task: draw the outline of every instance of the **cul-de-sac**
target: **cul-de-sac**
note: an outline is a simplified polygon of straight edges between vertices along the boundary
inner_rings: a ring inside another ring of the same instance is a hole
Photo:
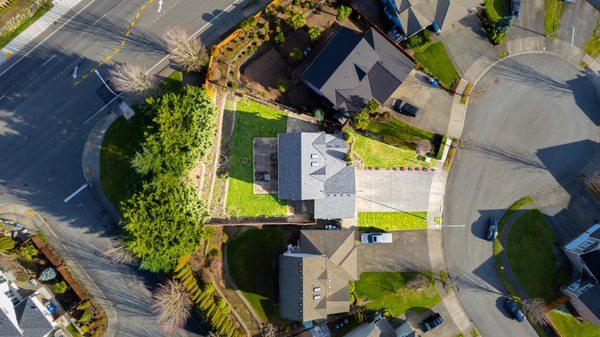
[[[0,0],[0,337],[600,337],[600,0]]]

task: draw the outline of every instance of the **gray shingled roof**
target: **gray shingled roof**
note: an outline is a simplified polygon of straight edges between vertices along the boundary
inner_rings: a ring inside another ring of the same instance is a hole
[[[469,10],[480,4],[481,0],[394,0],[399,13],[398,14],[402,28],[407,36],[411,36],[424,29],[435,21],[437,22],[441,29],[445,28],[460,20],[469,14]]]
[[[21,333],[18,331],[11,321],[6,315],[4,312],[0,311],[0,328],[1,336],[4,337],[22,337]]]
[[[295,200],[315,200],[315,219],[330,219],[353,218],[355,209],[355,170],[353,166],[349,166],[345,160],[348,150],[348,145],[341,135],[332,135],[321,132],[315,133],[296,133],[278,134],[278,193],[280,199]]]
[[[38,308],[29,296],[27,299],[22,301],[14,307],[19,325],[24,331],[23,337],[42,337],[49,333],[53,328],[41,311]]]
[[[321,230],[307,230],[301,232],[300,238],[297,249],[284,253],[280,258],[280,290],[280,313],[282,317],[303,322],[325,318],[329,315],[348,311],[350,306],[349,297],[349,282],[358,278],[357,267],[357,258],[356,235],[354,231],[342,230],[333,231]]]
[[[596,283],[593,287],[589,289],[579,296],[579,298],[596,317],[600,318],[600,284]]]
[[[342,28],[331,40],[304,72],[301,78],[315,88],[337,109],[352,115],[361,110],[371,98],[375,98],[381,103],[385,102],[406,78],[415,65],[384,37],[371,28],[362,37],[354,31],[348,28]]]

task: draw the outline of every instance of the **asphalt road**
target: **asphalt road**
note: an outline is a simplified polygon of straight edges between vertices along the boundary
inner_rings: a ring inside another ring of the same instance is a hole
[[[16,203],[26,205],[39,212],[66,247],[66,253],[72,256],[91,278],[91,283],[86,275],[79,275],[93,292],[97,292],[111,303],[104,309],[111,315],[116,315],[116,319],[111,321],[116,336],[162,336],[153,322],[149,306],[151,290],[156,284],[155,278],[138,270],[109,263],[102,255],[109,245],[114,225],[93,197],[89,188],[83,190],[67,203],[63,200],[84,184],[81,161],[84,142],[92,126],[105,112],[97,113],[106,102],[96,93],[104,87],[96,75],[90,75],[77,85],[71,75],[75,66],[79,65],[79,80],[95,66],[105,77],[110,64],[117,62],[132,62],[150,68],[165,57],[159,39],[169,27],[180,25],[192,32],[198,32],[206,43],[214,42],[218,35],[233,27],[247,14],[244,6],[232,0],[176,1],[165,1],[161,12],[157,14],[157,0],[144,10],[127,43],[108,65],[98,67],[97,63],[109,52],[120,46],[120,41],[143,1],[95,0],[83,0],[49,30],[39,36],[25,49],[0,67],[0,190],[0,203]],[[157,72],[164,67],[164,63],[152,69]],[[196,332],[182,332],[181,335],[196,335]]]
[[[506,293],[496,273],[492,258],[492,244],[482,239],[490,217],[500,217],[507,207],[522,196],[559,186],[568,186],[598,148],[600,116],[599,105],[590,83],[581,71],[557,57],[545,54],[527,54],[506,59],[491,69],[474,88],[474,97],[469,106],[463,137],[463,147],[458,153],[448,181],[445,203],[444,225],[465,225],[465,227],[444,227],[444,253],[449,272],[457,289],[457,294],[465,310],[484,337],[524,337],[537,335],[528,323],[519,323],[507,317],[502,307],[502,296]]]

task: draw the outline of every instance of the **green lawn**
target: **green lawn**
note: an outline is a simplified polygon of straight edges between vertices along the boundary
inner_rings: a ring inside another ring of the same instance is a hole
[[[264,321],[279,317],[277,303],[277,284],[278,280],[276,271],[278,255],[285,250],[285,245],[283,233],[280,229],[267,228],[263,229],[252,229],[245,232],[235,238],[228,244],[227,259],[230,273],[235,282],[260,318]]]
[[[555,37],[559,27],[560,21],[564,8],[564,0],[544,0],[544,4],[545,8],[544,10],[545,14],[544,18],[545,22],[545,34],[548,36]]]
[[[484,10],[486,14],[487,18],[495,22],[501,21],[500,20],[509,14],[509,0],[484,0]]]
[[[600,327],[588,322],[582,322],[575,317],[566,313],[561,312],[556,310],[552,310],[549,314],[551,320],[554,325],[560,333],[562,337],[600,337]]]
[[[358,212],[358,221],[360,229],[366,231],[379,230],[384,231],[407,230],[416,230],[427,229],[427,211],[421,212]]]
[[[161,85],[165,91],[178,91],[182,89],[182,85],[183,77],[182,73],[179,71],[173,71],[168,77],[163,80]]]
[[[449,56],[442,42],[434,42],[436,43],[427,44],[415,50],[414,57],[418,62],[426,68],[426,70],[438,79],[441,85],[447,88],[451,87],[453,83],[459,79],[460,77]]]
[[[13,39],[26,29],[38,19],[51,9],[53,5],[51,1],[48,1],[42,5],[32,16],[22,21],[20,25],[13,30],[6,32],[0,36],[0,48],[3,48],[5,46]]]
[[[389,309],[396,318],[409,310],[415,311],[416,313],[421,314],[442,300],[435,286],[431,273],[424,273],[430,280],[429,285],[423,289],[417,290],[407,287],[407,283],[412,279],[417,276],[418,272],[365,272],[360,275],[360,280],[354,283],[356,295],[360,304],[365,298],[367,301],[364,306],[369,310],[376,311],[384,308]]]
[[[418,154],[414,149],[414,142],[420,139],[425,139],[431,141],[434,135],[431,131],[419,129],[404,123],[397,119],[392,117],[389,121],[381,122],[370,120],[364,132],[369,135],[369,138],[351,129],[347,131],[353,138],[352,152],[360,158],[365,166],[370,167],[388,169],[403,167],[434,167],[437,162],[433,158],[429,164],[419,158]]]
[[[584,50],[586,53],[594,58],[598,57],[600,54],[600,20],[598,20],[594,31],[590,36],[587,41],[584,47]]]
[[[519,283],[531,298],[538,297],[543,299],[548,303],[555,300],[560,286],[568,281],[569,276],[564,269],[556,266],[557,261],[552,249],[556,238],[540,211],[536,209],[525,212],[513,223],[508,236],[506,250],[510,266]]]
[[[226,209],[227,215],[232,218],[261,217],[273,217],[284,216],[288,213],[286,203],[278,201],[276,195],[253,195],[253,139],[257,137],[276,137],[278,133],[286,133],[287,117],[285,112],[272,108],[251,100],[243,100],[238,103],[233,138],[233,147],[230,159],[231,163],[229,174],[229,182]]]
[[[123,117],[119,117],[109,128],[106,133],[102,145],[100,163],[100,180],[105,193],[108,198],[118,210],[120,203],[130,197],[134,191],[139,178],[137,174],[130,164],[131,161],[143,140],[143,134],[144,126],[142,114],[136,113],[130,121],[126,121]]]

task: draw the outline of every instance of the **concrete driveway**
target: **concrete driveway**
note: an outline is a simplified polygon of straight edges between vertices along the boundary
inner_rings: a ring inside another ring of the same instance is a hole
[[[593,32],[600,17],[600,12],[586,0],[582,1],[577,1],[573,4],[565,3],[564,12],[560,21],[559,30],[557,34],[557,37],[565,41],[570,42],[573,35],[573,44],[582,49],[589,37]]]
[[[465,227],[444,227],[444,253],[450,276],[457,287],[457,294],[465,310],[484,337],[511,337],[538,336],[529,324],[519,324],[507,317],[502,310],[502,297],[506,292],[497,275],[492,259],[492,244],[481,238],[489,217],[501,215],[507,207],[522,196],[549,189],[569,186],[598,149],[600,117],[599,105],[589,81],[581,71],[557,57],[545,54],[526,54],[505,59],[485,74],[475,88],[485,88],[469,105],[463,136],[463,148],[458,151],[446,188],[444,224]]]
[[[399,171],[387,170],[356,170],[356,208],[358,212],[377,211],[395,212],[400,211],[408,212],[413,211],[424,211],[428,210],[429,195],[434,172]]]
[[[366,272],[387,272],[410,271],[426,271],[430,270],[429,256],[427,245],[427,231],[423,230],[416,230],[414,231],[398,231],[392,232],[393,238],[393,242],[389,244],[361,244],[358,249],[358,265],[359,273]]]
[[[509,39],[519,39],[534,36],[545,36],[544,17],[544,0],[529,0],[521,2],[521,16],[515,19],[507,34]]]

